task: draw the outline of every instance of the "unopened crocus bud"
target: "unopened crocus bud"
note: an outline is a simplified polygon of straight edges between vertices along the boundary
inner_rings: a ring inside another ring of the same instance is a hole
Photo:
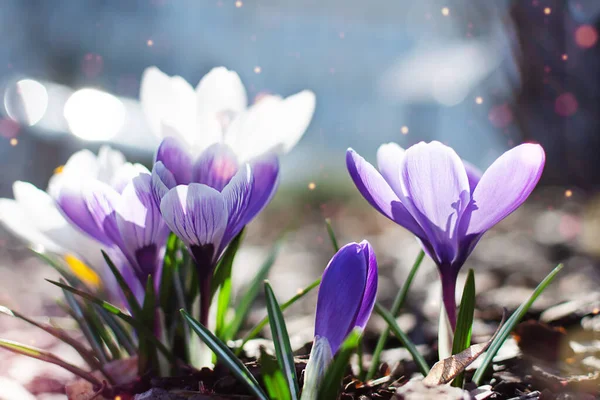
[[[315,336],[311,353],[305,373],[305,383],[302,396],[303,400],[316,399],[318,388],[327,368],[346,337],[356,328],[364,329],[373,309],[376,295],[378,274],[375,254],[369,242],[365,241],[359,243],[351,243],[344,246],[334,255],[324,272],[318,295],[315,325]]]

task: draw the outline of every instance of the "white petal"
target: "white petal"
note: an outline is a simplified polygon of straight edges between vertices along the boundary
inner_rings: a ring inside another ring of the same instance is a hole
[[[239,113],[245,110],[247,106],[247,94],[238,74],[223,67],[214,68],[202,78],[196,88],[197,104],[197,111],[199,116],[218,113],[223,111]]]
[[[279,153],[286,153],[300,140],[311,120],[314,111],[315,103],[315,94],[307,90],[282,99],[278,96],[267,96],[251,106],[248,110],[233,121],[225,136],[225,142],[231,146],[242,161],[261,155],[268,151],[275,151]]]
[[[162,72],[156,67],[151,67],[146,69],[142,77],[140,93],[140,98],[141,104],[151,129],[154,133],[160,137],[163,135],[163,124],[167,125],[181,133],[184,137],[188,138],[194,134],[196,119],[196,98],[194,90],[189,83],[179,76],[170,77]]]
[[[99,150],[97,158],[98,166],[98,172],[97,179],[108,184],[112,181],[119,170],[126,162],[125,156],[119,151],[107,146],[102,146]]]

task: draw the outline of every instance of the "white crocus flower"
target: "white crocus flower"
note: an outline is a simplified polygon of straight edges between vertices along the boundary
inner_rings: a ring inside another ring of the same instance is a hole
[[[231,147],[241,162],[273,150],[282,155],[292,149],[300,139],[310,123],[315,107],[315,94],[311,91],[305,90],[285,98],[275,95],[265,95],[248,108],[247,94],[238,74],[223,67],[214,68],[202,78],[195,89],[180,76],[168,76],[155,67],[145,69],[141,82],[140,100],[152,131],[161,138],[172,136],[182,140],[197,154],[212,144],[222,142]]]
[[[0,222],[11,232],[38,250],[51,252],[61,255],[80,277],[94,279],[90,272],[85,270],[83,262],[96,268],[105,265],[100,251],[102,247],[100,243],[82,232],[68,221],[58,209],[54,198],[64,185],[74,186],[78,182],[82,186],[91,180],[100,180],[116,187],[124,187],[123,182],[133,177],[143,166],[127,163],[122,153],[105,146],[101,148],[97,156],[88,150],[82,150],[74,153],[63,167],[59,167],[50,180],[47,193],[28,182],[16,181],[13,185],[14,199],[0,198]]]

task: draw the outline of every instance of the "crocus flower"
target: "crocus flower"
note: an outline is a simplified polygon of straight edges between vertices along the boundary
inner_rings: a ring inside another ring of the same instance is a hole
[[[546,157],[541,146],[534,144],[523,144],[504,153],[481,175],[471,166],[463,162],[452,148],[435,141],[430,143],[420,142],[405,151],[393,143],[383,145],[379,148],[377,156],[379,171],[350,148],[347,152],[347,166],[351,177],[364,198],[382,214],[412,232],[421,242],[425,251],[436,262],[441,277],[443,301],[451,324],[454,329],[456,320],[455,289],[458,272],[484,233],[511,213],[525,201],[536,185],[541,175]]]
[[[285,153],[295,146],[306,130],[312,118],[315,106],[315,96],[313,92],[305,90],[284,99],[275,95],[262,95],[259,101],[248,107],[247,94],[238,74],[223,67],[214,68],[202,78],[195,89],[181,77],[177,76],[170,77],[155,67],[146,68],[141,80],[140,100],[152,131],[161,138],[168,137],[178,137],[196,155],[214,143],[223,143],[229,146],[242,162],[270,151]]]
[[[231,241],[268,203],[275,192],[278,181],[278,162],[276,157],[270,155],[238,167],[237,162],[233,163],[224,145],[215,145],[203,152],[192,171],[192,177],[181,175],[189,172],[188,168],[181,168],[177,161],[181,162],[185,157],[175,157],[176,152],[170,151],[170,157],[162,157],[166,139],[157,154],[172,168],[168,170],[161,161],[157,161],[153,169],[153,179],[155,198],[159,204],[164,219],[168,226],[187,246],[197,265],[202,296],[209,296],[209,290],[213,269],[223,251]],[[208,316],[209,297],[203,297],[201,301],[201,322],[205,324]],[[168,147],[172,150],[177,147]]]
[[[103,247],[107,248],[127,261],[127,265],[137,280],[128,282],[133,290],[139,294],[144,287],[149,276],[153,276],[156,287],[159,282],[165,245],[169,231],[155,203],[151,184],[152,178],[147,170],[139,174],[127,183],[121,192],[107,184],[97,180],[89,182],[77,191],[69,190],[65,187],[58,195],[58,206],[66,217],[81,230],[102,243]]]
[[[114,302],[118,299],[116,282],[111,281],[110,271],[106,268],[100,252],[101,243],[72,225],[62,214],[55,203],[55,197],[62,186],[68,182],[72,187],[96,179],[121,187],[124,179],[139,167],[126,162],[123,154],[104,145],[96,155],[88,150],[82,150],[75,153],[70,157],[64,166],[58,167],[51,178],[47,192],[39,189],[30,183],[18,181],[13,184],[14,199],[0,199],[0,220],[6,228],[33,247],[62,256],[80,278],[92,285],[98,285],[98,277],[94,272],[99,273],[102,284]]]
[[[342,247],[333,257],[324,271],[318,294],[315,323],[315,337],[305,375],[305,385],[302,398],[307,400],[315,397],[316,391],[327,367],[345,339],[355,329],[364,329],[372,312],[375,303],[377,287],[378,269],[375,253],[369,242],[365,240],[360,243],[350,243]]]

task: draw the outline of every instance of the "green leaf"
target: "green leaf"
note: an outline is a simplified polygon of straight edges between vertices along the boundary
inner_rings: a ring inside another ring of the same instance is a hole
[[[217,305],[216,325],[215,332],[218,338],[223,338],[223,333],[225,329],[226,317],[228,311],[231,298],[232,279],[231,275],[233,263],[242,241],[244,230],[242,230],[234,239],[227,248],[223,256],[216,267],[211,286],[211,291],[210,298],[212,299],[217,290],[219,290],[218,294]]]
[[[267,258],[263,263],[259,270],[254,277],[240,301],[237,305],[235,314],[233,320],[227,326],[223,335],[224,340],[233,340],[239,331],[243,323],[259,292],[261,286],[268,275],[281,249],[283,242],[283,238],[282,238],[276,242]]]
[[[121,324],[120,322],[116,320],[114,315],[107,312],[106,310],[94,303],[93,302],[94,309],[98,314],[101,319],[110,329],[113,333],[119,345],[131,356],[137,355],[136,347],[129,333]]]
[[[0,347],[15,353],[23,355],[60,366],[94,385],[95,388],[100,388],[104,384],[91,374],[65,361],[51,353],[36,348],[12,341],[3,339],[0,339]]]
[[[243,348],[246,343],[258,335],[262,329],[266,326],[269,321],[268,315],[260,321],[242,340],[241,344],[236,350],[237,355],[241,354]],[[284,311],[290,306],[303,297],[311,291],[321,283],[321,278],[319,278],[313,282],[309,285],[303,289],[302,289],[294,296],[280,306],[281,310]]]
[[[97,331],[90,325],[88,320],[86,320],[83,310],[73,295],[68,291],[63,289],[63,293],[69,307],[72,312],[72,315],[92,348],[96,357],[97,357],[101,364],[107,364],[109,358],[102,343],[102,340]]]
[[[473,269],[470,269],[465,284],[458,314],[456,327],[453,340],[452,351],[453,355],[458,354],[465,350],[470,346],[475,304],[475,286],[474,273]],[[463,384],[463,375],[461,372],[452,382],[452,386],[462,388]]]
[[[169,309],[168,305],[171,304],[173,285],[173,278],[177,271],[177,259],[176,255],[179,248],[179,238],[171,232],[167,240],[165,253],[163,261],[162,274],[160,278],[160,291],[159,296],[161,308],[165,310]]]
[[[138,371],[141,377],[142,376],[152,371],[156,374],[158,371],[158,361],[155,347],[153,347],[153,343],[149,339],[147,334],[140,334],[139,342],[138,361]],[[148,275],[146,284],[144,300],[142,310],[142,314],[144,325],[153,329],[155,328],[156,295],[152,276]],[[151,337],[155,337],[153,333]]]
[[[294,358],[284,318],[274,293],[269,283],[265,281],[264,285],[271,330],[278,362],[281,369],[284,373],[291,396],[292,400],[298,400],[300,392],[297,378]]]
[[[184,310],[180,310],[184,318],[193,330],[201,339],[217,356],[220,361],[224,363],[233,374],[257,397],[262,400],[268,400],[268,398],[262,390],[258,382],[245,366],[233,353],[230,349],[206,328],[193,318]]]
[[[487,369],[492,362],[494,357],[510,333],[523,317],[538,297],[554,279],[558,273],[562,270],[564,264],[560,264],[554,268],[536,288],[532,294],[511,316],[499,332],[489,348],[482,363],[476,371],[472,380],[475,384],[479,385]]]
[[[394,301],[394,302],[390,311],[393,317],[396,317],[403,306],[415,275],[421,265],[425,255],[424,251],[421,249],[413,265],[405,282]],[[365,380],[367,381],[372,380],[379,367],[380,357],[389,336],[389,330],[386,329],[381,333],[372,356],[372,361]]]
[[[358,346],[360,339],[362,333],[360,329],[356,328],[347,337],[342,344],[335,357],[333,362],[329,367],[326,372],[318,392],[318,400],[326,400],[337,399],[341,387],[342,381],[346,373],[351,355],[355,352]]]
[[[421,373],[425,376],[429,373],[429,367],[423,356],[418,351],[410,339],[400,328],[397,324],[393,315],[378,303],[375,303],[375,310],[387,323],[389,327],[394,334],[411,354]]]
[[[0,312],[5,314],[22,320],[38,328],[43,330],[74,348],[80,355],[85,362],[93,369],[99,369],[101,365],[95,357],[93,353],[87,349],[77,340],[68,335],[64,330],[51,325],[37,322],[19,313],[4,306],[0,306]]]
[[[338,242],[336,238],[336,236],[331,224],[331,219],[326,217],[325,221],[327,229],[328,234],[334,250],[335,252],[339,251],[339,247]]]
[[[59,287],[75,294],[83,298],[84,299],[100,306],[105,310],[115,315],[133,327],[137,331],[139,335],[143,334],[148,336],[148,337],[156,347],[170,362],[175,363],[177,360],[173,355],[153,334],[150,328],[146,327],[143,322],[135,319],[128,314],[122,311],[119,307],[100,299],[90,294],[61,283],[47,279],[45,280]]]
[[[270,399],[275,400],[291,400],[290,392],[283,374],[277,362],[265,352],[264,348],[260,347],[260,353],[261,375],[268,394]]]
[[[102,249],[101,251],[103,256],[106,262],[115,278],[125,297],[131,311],[132,315],[136,318],[142,319],[142,311],[140,306],[134,294],[124,278],[118,269],[114,264],[106,253]]]

